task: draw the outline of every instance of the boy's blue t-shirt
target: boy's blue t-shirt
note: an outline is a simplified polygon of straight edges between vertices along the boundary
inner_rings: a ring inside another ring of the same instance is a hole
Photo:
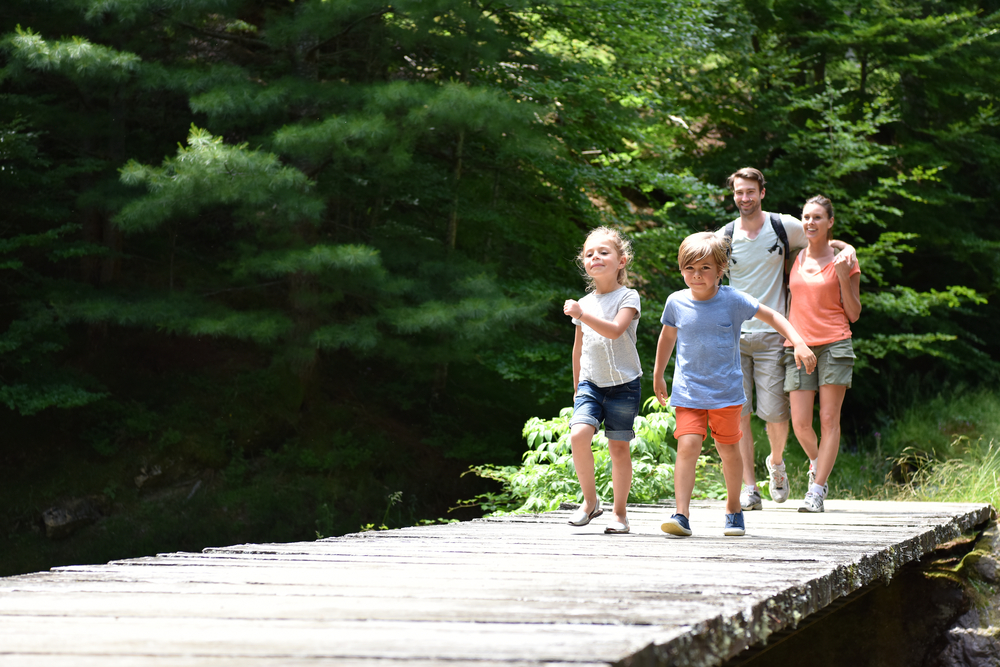
[[[742,322],[756,316],[760,303],[755,298],[728,286],[721,286],[713,298],[703,301],[693,299],[689,290],[676,291],[667,299],[661,319],[661,324],[677,328],[676,359],[670,401],[671,406],[701,409],[716,409],[734,405],[741,405],[747,400],[744,393],[739,348],[739,341]]]

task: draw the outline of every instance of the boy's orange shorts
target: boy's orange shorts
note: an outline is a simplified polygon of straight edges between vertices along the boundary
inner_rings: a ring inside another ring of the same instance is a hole
[[[740,428],[740,418],[743,404],[714,409],[700,409],[680,407],[675,408],[676,426],[674,430],[674,438],[689,434],[700,434],[704,440],[707,434],[707,427],[710,427],[716,443],[727,445],[738,444],[742,436],[742,432]]]

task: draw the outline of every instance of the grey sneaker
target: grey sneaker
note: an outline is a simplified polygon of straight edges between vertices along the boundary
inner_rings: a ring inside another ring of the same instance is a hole
[[[748,487],[744,486],[741,491],[740,498],[740,502],[742,510],[762,510],[762,502],[760,493],[757,487]]]
[[[766,460],[766,464],[770,478],[769,491],[772,500],[778,503],[782,503],[786,501],[789,495],[789,485],[784,461],[776,466],[772,466],[770,454]]]
[[[801,513],[820,513],[824,512],[824,499],[820,494],[812,492],[808,492],[805,496],[803,504],[798,510]]]

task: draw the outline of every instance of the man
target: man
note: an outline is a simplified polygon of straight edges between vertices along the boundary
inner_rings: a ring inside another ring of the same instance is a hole
[[[786,261],[808,244],[801,222],[792,216],[768,214],[761,207],[765,194],[765,178],[758,169],[744,168],[732,174],[727,181],[741,216],[716,233],[725,238],[728,226],[732,236],[732,250],[729,271],[730,286],[749,294],[779,313],[787,315],[785,272]],[[746,399],[740,421],[742,436],[739,444],[743,462],[743,488],[739,497],[743,510],[762,510],[761,494],[756,485],[754,465],[754,446],[751,424],[755,395],[757,415],[766,422],[771,454],[765,459],[770,479],[769,488],[772,499],[780,504],[788,498],[789,486],[783,458],[789,427],[789,401],[783,389],[785,371],[783,337],[763,321],[751,319],[743,323],[740,339],[740,351]],[[848,264],[852,266],[856,255],[853,247],[840,241],[831,241],[833,247],[848,253]],[[810,475],[816,462],[810,462]],[[785,239],[780,238],[783,228]]]

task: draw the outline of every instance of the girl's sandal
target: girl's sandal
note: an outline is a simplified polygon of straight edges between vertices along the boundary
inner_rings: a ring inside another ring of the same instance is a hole
[[[622,523],[615,521],[608,525],[605,529],[605,534],[627,534],[630,532],[630,528],[627,518],[624,523]]]
[[[589,514],[583,509],[583,505],[575,512],[571,516],[568,522],[571,525],[578,527],[587,526],[591,520],[603,514],[600,500],[598,497],[596,507]]]

